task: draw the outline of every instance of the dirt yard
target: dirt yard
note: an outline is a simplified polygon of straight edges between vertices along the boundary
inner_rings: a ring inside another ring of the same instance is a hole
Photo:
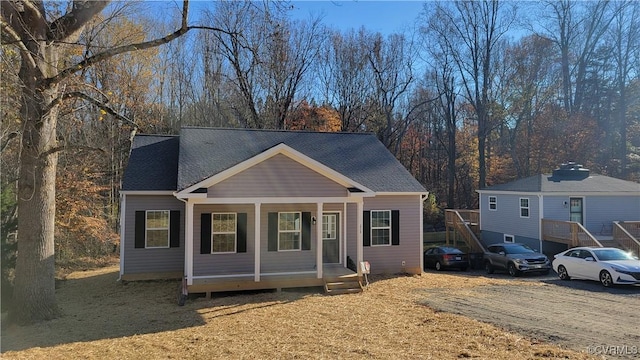
[[[613,358],[640,358],[640,287],[618,287],[607,289],[596,282],[575,280],[567,282],[559,280],[554,274],[546,277],[534,276],[513,280],[504,275],[489,275],[496,280],[514,281],[473,288],[471,292],[464,289],[422,289],[423,303],[430,307],[438,310],[470,317],[481,321],[490,323],[530,338],[558,344],[580,351],[590,352],[596,354],[606,354]],[[539,284],[541,286],[522,286],[522,281]],[[476,272],[470,276],[486,276]]]
[[[532,294],[551,289],[551,285],[506,279],[491,279],[481,276],[460,276],[456,273],[447,274],[433,273],[412,277],[377,278],[363,294],[328,296],[315,292],[258,293],[190,300],[183,308],[176,305],[177,282],[138,282],[124,284],[117,282],[117,266],[96,270],[74,272],[58,285],[58,300],[64,316],[48,322],[26,327],[14,327],[3,324],[1,341],[2,359],[99,359],[200,358],[263,359],[338,358],[359,359],[450,359],[467,358],[490,359],[536,359],[540,358],[593,359],[581,347],[568,348],[556,339],[535,334],[524,336],[516,331],[510,333],[496,326],[462,316],[432,309],[422,303],[454,294],[471,300],[489,297],[494,288],[519,286]]]

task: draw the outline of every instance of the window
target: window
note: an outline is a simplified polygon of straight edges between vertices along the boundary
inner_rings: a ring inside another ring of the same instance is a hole
[[[489,210],[496,211],[497,209],[497,197],[495,196],[489,196],[488,199],[489,206]]]
[[[169,228],[170,220],[169,222],[170,210],[148,210],[146,213],[145,232],[146,230],[146,239],[145,248],[169,248],[169,235],[170,233]]]
[[[301,212],[282,212],[278,214],[278,251],[301,250]]]
[[[371,211],[371,246],[387,245],[391,245],[391,210],[382,210],[380,211]]]
[[[529,198],[520,198],[520,217],[525,218],[529,218]]]
[[[212,213],[212,238],[211,253],[236,253],[236,242],[237,236],[236,232],[237,226],[237,217],[236,213]]]
[[[504,234],[504,242],[507,243],[514,243],[514,236],[512,235]]]

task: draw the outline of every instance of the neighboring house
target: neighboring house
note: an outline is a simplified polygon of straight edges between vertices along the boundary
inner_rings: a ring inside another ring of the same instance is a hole
[[[185,278],[189,291],[197,292],[321,285],[324,273],[338,269],[346,270],[348,258],[357,264],[368,260],[372,273],[422,273],[422,213],[427,191],[372,134],[303,132],[185,127],[178,136],[136,135],[121,190],[121,242],[120,275],[123,280],[166,278]]]
[[[597,246],[601,243],[613,241],[615,230],[623,225],[627,226],[626,232],[637,237],[637,230],[640,226],[640,183],[594,174],[574,163],[568,163],[548,174],[538,175],[499,185],[491,186],[478,191],[479,195],[481,241],[486,246],[493,243],[512,242],[524,243],[549,255],[565,250],[569,247],[584,244]],[[629,246],[623,246],[634,250],[637,242],[630,241]]]

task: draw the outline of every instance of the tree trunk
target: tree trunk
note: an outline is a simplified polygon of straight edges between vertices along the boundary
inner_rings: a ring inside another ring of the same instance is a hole
[[[21,109],[21,116],[24,123],[24,130],[22,136],[22,150],[20,156],[20,171],[18,183],[18,251],[17,255],[12,310],[9,318],[15,322],[23,324],[54,318],[58,312],[55,296],[55,264],[54,247],[55,201],[56,190],[55,183],[58,159],[56,135],[57,105],[45,112],[57,94],[57,84],[43,90],[39,80],[50,71],[57,61],[57,48],[40,44],[34,44],[42,48],[32,52],[38,55],[38,68],[45,74],[40,74],[23,65],[20,71],[20,78],[23,83],[23,103]]]

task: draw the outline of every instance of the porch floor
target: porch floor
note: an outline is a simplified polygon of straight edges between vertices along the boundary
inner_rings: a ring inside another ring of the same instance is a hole
[[[317,273],[287,274],[271,274],[265,273],[261,274],[259,282],[255,282],[253,274],[214,278],[199,278],[193,279],[193,284],[188,286],[188,292],[193,293],[235,291],[290,288],[301,287],[319,287],[324,286],[325,281],[337,281],[349,278],[357,278],[358,274],[340,264],[324,264],[322,278],[317,278]]]

